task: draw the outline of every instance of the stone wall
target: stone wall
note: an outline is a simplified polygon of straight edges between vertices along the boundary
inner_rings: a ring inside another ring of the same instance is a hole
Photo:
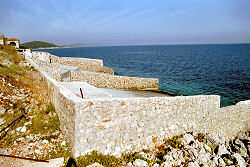
[[[99,151],[105,154],[110,154],[118,156],[123,152],[139,151],[142,149],[152,148],[157,144],[162,143],[163,139],[189,131],[211,133],[209,134],[230,138],[234,137],[239,131],[249,130],[250,106],[250,101],[245,101],[229,107],[220,108],[220,96],[214,95],[185,96],[171,97],[132,98],[127,99],[123,98],[84,99],[80,98],[53,79],[45,72],[33,61],[26,55],[26,60],[30,62],[35,68],[39,70],[48,86],[52,101],[55,106],[56,111],[59,117],[62,131],[71,145],[74,156],[87,153],[93,150]]]
[[[217,121],[214,123],[220,128],[215,128],[213,129],[214,133],[219,134],[226,134],[223,136],[229,137],[235,134],[240,131],[250,130],[250,100],[246,100],[248,101],[243,101],[239,102],[235,105],[233,105],[221,108],[219,112],[214,115],[211,115],[212,119]]]
[[[58,82],[54,79],[46,72],[35,63],[30,57],[26,55],[25,57],[28,62],[36,69],[39,71],[42,77],[44,82],[46,83],[48,92],[49,92],[51,101],[54,105],[60,121],[60,127],[68,142],[71,144],[72,148],[76,147],[75,146],[75,110],[76,112],[75,106],[75,102],[77,102],[78,98],[77,96],[60,85],[59,86]]]
[[[95,59],[81,58],[63,57],[59,57],[46,52],[33,52],[32,54],[39,59],[44,61],[47,63],[55,63],[66,66],[74,66],[78,68],[78,70],[96,72],[106,73],[109,74],[114,75],[114,71],[110,68],[103,66],[103,60]]]
[[[96,65],[103,66],[103,60],[97,59],[80,58],[67,57],[63,57],[60,59],[60,63],[64,65],[76,66],[87,65]]]
[[[87,153],[93,150],[97,150],[105,154],[110,154],[120,156],[122,152],[132,152],[155,147],[156,144],[162,144],[164,139],[187,132],[197,132],[209,133],[213,135],[229,138],[236,136],[239,131],[249,130],[250,106],[250,101],[240,103],[234,106],[220,109],[220,96],[212,95],[207,96],[199,95],[200,96],[176,97],[164,97],[144,98],[120,99],[86,100],[78,104],[77,103],[78,112],[76,112],[76,143],[79,147],[74,152],[76,156]]]
[[[211,114],[218,112],[220,104],[220,96],[195,96],[183,97],[164,97],[144,98],[122,99],[113,99],[93,100],[85,101],[77,105],[78,111],[76,114],[76,145],[80,146],[75,153],[76,155],[80,155],[81,151],[84,154],[92,150],[98,150],[105,154],[111,154],[119,156],[121,152],[132,151],[138,151],[142,149],[151,148],[155,146],[154,140],[161,142],[165,138],[180,134],[187,131],[199,131],[204,132],[211,128],[212,121],[210,118]]]
[[[113,75],[114,75],[114,73],[112,69],[103,66],[103,60],[96,59],[78,58],[74,58],[62,57],[64,58],[60,58],[60,64],[64,65],[73,66],[77,67],[78,69],[78,70],[94,72],[98,72],[107,73]]]
[[[101,88],[109,88],[124,89],[141,90],[145,89],[149,89],[153,90],[158,89],[159,80],[154,78],[140,78],[136,77],[118,76],[100,73],[89,73],[85,72],[71,71],[71,82],[78,81],[86,82],[96,87]]]

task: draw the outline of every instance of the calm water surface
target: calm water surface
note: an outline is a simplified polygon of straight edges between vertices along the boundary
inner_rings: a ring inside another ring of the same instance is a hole
[[[135,76],[140,77],[159,78],[160,82],[159,89],[175,93],[179,95],[183,95],[212,94],[221,95],[221,106],[225,106],[234,104],[240,101],[250,99],[250,48],[250,44],[227,44],[223,45],[190,45],[138,46],[125,46],[103,47],[91,47],[71,48],[44,50],[60,57],[79,57],[99,59],[104,59],[104,65],[113,69],[116,75]]]

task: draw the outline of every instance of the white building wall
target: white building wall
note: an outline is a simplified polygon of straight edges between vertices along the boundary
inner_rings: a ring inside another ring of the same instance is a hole
[[[7,43],[9,46],[11,42],[15,42],[16,44],[17,45],[12,47],[19,48],[19,41],[7,41]]]

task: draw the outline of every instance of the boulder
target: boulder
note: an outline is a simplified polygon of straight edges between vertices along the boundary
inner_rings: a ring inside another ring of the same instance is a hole
[[[6,109],[0,106],[0,115],[1,115],[5,114],[6,110]]]
[[[94,164],[86,166],[89,167],[105,167],[100,164],[96,162]]]
[[[196,161],[194,162],[190,162],[188,163],[188,167],[200,167],[199,163]]]
[[[216,149],[217,151],[217,155],[222,156],[220,155],[226,154],[230,154],[230,153],[227,149],[224,144],[220,144]],[[215,152],[216,152],[216,151],[215,150]]]
[[[239,148],[238,152],[241,156],[246,157],[247,157],[248,153],[247,155],[247,149],[242,141],[238,139],[236,139],[235,142],[235,144],[239,146]]]
[[[222,158],[219,158],[218,161],[219,166],[226,166],[226,164]]]
[[[148,165],[149,164],[145,161],[140,159],[136,159],[133,163],[134,166],[139,167],[147,167]]]
[[[185,134],[183,137],[184,144],[190,144],[191,141],[194,141],[194,137],[190,134]]]
[[[240,154],[236,153],[232,155],[234,156],[232,157],[235,157],[239,166],[241,167],[245,167],[246,166],[246,162],[245,162],[244,158],[242,158]]]

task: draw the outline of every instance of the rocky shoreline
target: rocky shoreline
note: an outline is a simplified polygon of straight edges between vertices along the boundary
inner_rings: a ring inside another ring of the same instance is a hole
[[[206,134],[187,134],[178,136],[171,139],[166,140],[164,145],[158,146],[155,154],[140,153],[144,158],[148,157],[151,159],[156,159],[156,161],[161,162],[158,164],[154,164],[153,167],[161,166],[165,167],[180,166],[188,166],[192,167],[205,166],[238,166],[242,167],[246,166],[250,164],[249,152],[250,152],[250,132],[241,132],[235,139],[231,140],[227,140]],[[141,163],[137,163],[140,161],[134,161],[133,166],[142,166]],[[132,166],[131,164],[127,166]]]
[[[118,163],[110,166],[142,167],[150,166],[155,167],[197,167],[202,166],[206,167],[215,166],[229,166],[233,167],[234,166],[245,167],[250,165],[250,160],[249,156],[250,148],[250,131],[246,132],[240,132],[237,137],[231,140],[228,140],[207,134],[198,134],[188,133],[176,136],[170,139],[165,139],[165,143],[162,145],[156,145],[155,149],[149,150],[144,150],[140,152],[127,155],[120,157],[120,163],[118,158]],[[97,158],[96,162],[88,167],[97,166],[109,166],[104,162],[100,162]],[[80,159],[82,158],[78,158],[77,164],[80,166],[86,166],[86,164],[82,165]],[[109,164],[113,164],[110,161]]]

